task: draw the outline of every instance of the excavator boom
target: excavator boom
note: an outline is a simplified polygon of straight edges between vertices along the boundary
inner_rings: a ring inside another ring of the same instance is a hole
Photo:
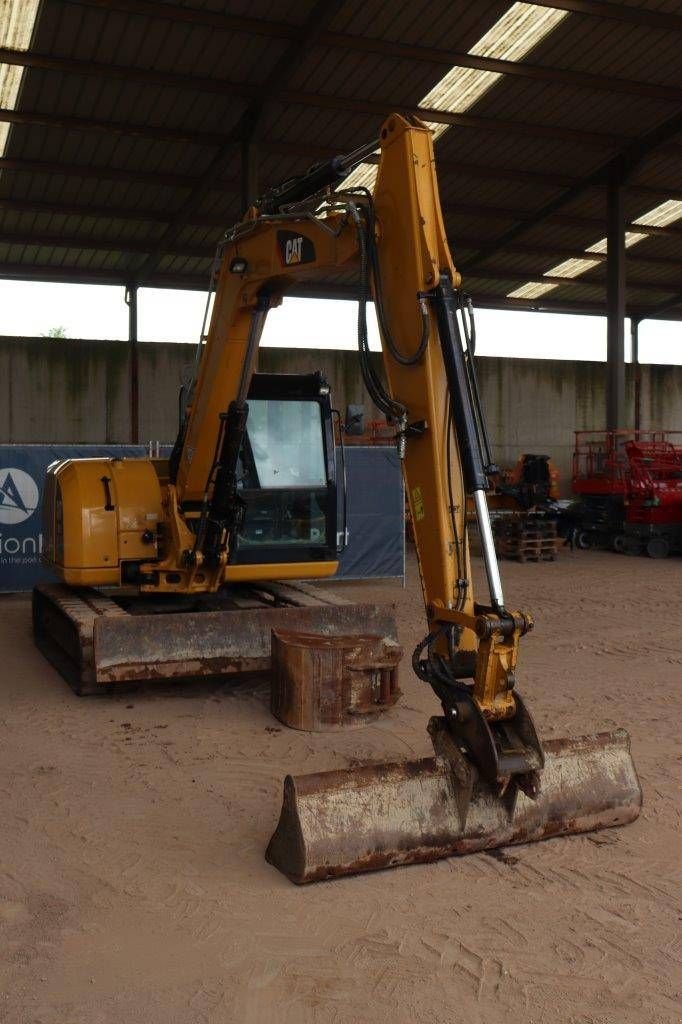
[[[361,271],[368,265],[367,279],[361,280],[361,300],[371,290],[377,311],[388,391],[385,397],[365,370],[365,381],[375,401],[385,399],[397,427],[421,577],[428,631],[411,659],[416,675],[431,686],[441,703],[443,716],[431,718],[429,728],[434,758],[286,778],[281,818],[266,852],[267,859],[297,884],[627,823],[639,815],[641,791],[625,731],[540,743],[530,714],[517,689],[517,658],[521,639],[534,625],[529,614],[506,608],[485,495],[495,473],[474,371],[472,312],[447,245],[437,189],[431,134],[425,126],[393,115],[381,130],[381,156],[374,194],[364,215],[367,231],[360,239]],[[487,601],[476,600],[472,587],[466,519],[467,498],[475,507],[488,588]]]

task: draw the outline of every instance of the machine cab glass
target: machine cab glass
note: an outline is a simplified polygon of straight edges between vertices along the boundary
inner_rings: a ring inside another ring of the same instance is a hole
[[[255,563],[327,560],[336,556],[336,480],[329,391],[320,375],[285,375],[255,374],[248,397],[249,410],[246,433],[239,464],[239,495],[245,505],[243,521],[231,559],[232,563]]]

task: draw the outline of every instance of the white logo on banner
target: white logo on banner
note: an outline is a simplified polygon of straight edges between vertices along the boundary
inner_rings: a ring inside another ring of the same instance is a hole
[[[16,525],[22,523],[29,518],[37,510],[39,499],[39,490],[35,481],[27,472],[17,468],[1,468],[0,473],[0,523]]]

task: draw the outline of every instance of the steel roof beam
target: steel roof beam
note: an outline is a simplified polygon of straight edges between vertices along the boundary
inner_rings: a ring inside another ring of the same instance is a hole
[[[116,253],[147,254],[157,246],[158,239],[130,239],[113,236],[49,233],[11,229],[5,230],[0,226],[0,244],[26,247],[49,248],[64,248]],[[547,245],[510,245],[504,251],[510,254],[556,260],[590,258],[601,264],[607,263],[606,253],[587,253],[583,250]],[[179,243],[163,247],[164,255],[194,259],[211,260],[216,250],[209,245],[192,246]],[[678,269],[680,260],[673,258],[639,255],[636,249],[630,249],[625,252],[629,265],[653,266],[673,271]],[[465,250],[475,250],[478,240],[458,235],[452,242],[455,252]],[[543,279],[542,270],[537,270],[538,279]],[[534,274],[526,274],[522,279],[526,281]]]
[[[448,67],[458,66],[592,90],[621,93],[679,102],[681,89],[674,87],[576,71],[484,57],[465,52],[433,47],[415,46],[383,39],[367,38],[349,33],[322,31],[318,34],[317,42],[320,46]],[[225,31],[263,36],[285,40],[296,40],[301,30],[298,26],[283,22],[277,22],[148,2],[148,0],[76,0],[77,3],[108,9],[122,10],[134,14],[221,29]],[[573,10],[569,0],[566,4],[539,4],[539,6],[557,6],[561,9]],[[680,16],[668,16],[678,28],[682,22]],[[598,4],[602,8],[619,10],[616,4]]]
[[[42,232],[25,232],[14,230],[6,230],[0,226],[0,244],[16,246],[44,248],[62,248],[115,253],[147,254],[157,245],[157,239],[142,240],[121,238],[114,236],[90,236],[86,234],[65,235],[58,233],[47,234]],[[195,259],[210,260],[216,251],[208,246],[194,247],[185,245],[172,247],[164,250],[166,255]]]
[[[257,34],[266,37],[286,40],[296,39],[300,29],[298,24],[260,19],[185,6],[155,2],[151,0],[61,0],[66,4],[127,12],[131,14],[191,25],[198,25],[235,33]]]
[[[194,75],[70,58],[0,47],[0,62],[35,69],[139,83],[146,86],[177,88],[240,99],[246,102],[259,100],[264,92],[271,91],[258,84]],[[551,68],[543,68],[512,61],[503,61],[464,54],[453,60],[450,53],[444,63],[506,75],[522,76],[533,80],[637,96],[677,104],[682,103],[682,88],[631,81]],[[345,107],[358,101],[351,98],[331,97],[303,91],[280,90],[276,91],[282,102],[316,106],[335,101]],[[380,108],[382,117],[389,110],[399,109],[400,105],[388,101],[370,104],[372,112]],[[412,110],[423,110],[422,115],[432,121],[438,120],[435,115],[444,113],[416,106]],[[267,80],[276,76],[283,81],[282,57]],[[415,60],[414,47],[408,47],[404,59]],[[366,52],[369,41],[360,40],[362,52]],[[297,38],[292,44],[298,53],[301,40]],[[322,5],[328,8],[330,0],[322,0]],[[398,44],[390,44],[392,50]]]
[[[523,223],[524,227],[530,228],[536,226],[536,217],[533,211],[471,203],[444,203],[443,208],[444,215],[461,216],[473,216],[495,220],[513,220]],[[565,226],[582,228],[604,233],[606,228],[604,218],[571,214],[553,213],[542,219]],[[626,224],[627,230],[636,231],[649,235],[682,236],[682,227],[675,224],[660,226],[641,225],[631,221]],[[490,240],[490,253],[506,250],[513,241],[510,237],[509,241]],[[465,264],[467,268],[475,266],[472,260]],[[591,254],[584,251],[583,256],[588,259]]]
[[[324,109],[337,109],[367,114],[383,119],[389,109],[437,123],[441,123],[465,129],[551,140],[599,149],[619,150],[635,141],[632,137],[584,131],[506,119],[479,117],[467,114],[453,114],[428,108],[413,107],[388,101],[352,100],[331,96],[283,91],[277,95],[276,102],[315,106]],[[67,130],[105,132],[144,137],[156,140],[210,147],[220,147],[230,140],[231,135],[161,127],[105,119],[85,118],[51,112],[42,112],[0,108],[0,121],[16,124],[58,127]],[[668,143],[659,147],[659,151],[678,158],[682,155],[682,144]]]
[[[0,262],[0,278],[6,279],[93,284],[104,284],[125,287],[126,283],[125,275],[114,271],[43,266],[4,263]],[[591,315],[605,315],[605,304],[591,301],[554,300],[541,298],[534,300],[511,299],[504,297],[481,296],[476,303],[477,308],[506,309],[524,311],[564,312]],[[287,291],[287,295],[294,297],[356,299],[357,293],[353,286],[311,283]],[[177,275],[157,273],[146,286],[173,289],[206,290],[207,278],[197,275]],[[641,320],[657,312],[639,306],[628,307],[627,314]],[[682,319],[682,311],[675,313],[673,308],[671,319]],[[682,296],[675,296],[676,302],[682,302]],[[655,309],[664,309],[662,305]]]
[[[545,261],[549,259],[559,260],[576,259],[591,259],[602,265],[607,262],[607,253],[594,253],[578,248],[567,248],[560,245],[554,246],[549,239],[547,242],[535,245],[517,244],[511,244],[502,251],[511,255],[516,255],[541,258]],[[645,255],[641,255],[636,247],[625,250],[628,263],[655,266],[663,268],[679,269],[680,258]],[[458,249],[475,250],[480,241],[462,236],[454,236],[451,242],[456,254]]]
[[[3,156],[0,159],[0,171],[4,170],[42,174],[51,177],[57,176],[76,177],[101,181],[120,181],[138,184],[148,184],[157,187],[162,186],[174,188],[190,188],[195,179],[189,176],[114,167],[106,165],[64,163]],[[227,183],[222,181],[221,186]]]
[[[50,162],[20,158],[0,157],[0,169],[31,172],[50,176],[59,175],[97,180],[121,181],[186,189],[194,188],[198,180],[195,176],[152,172],[101,165]],[[570,176],[530,171],[438,158],[438,169],[453,174],[494,181],[527,184],[550,189],[570,187],[581,180]],[[329,147],[317,147],[259,139],[259,148],[263,151],[307,158],[323,159],[337,155],[337,150]],[[653,199],[682,199],[682,187],[650,186],[642,183],[629,185],[629,193],[649,196]],[[223,192],[227,189],[234,190],[240,186],[239,178],[215,178],[211,190]],[[605,190],[606,184],[600,183],[594,185],[595,190]],[[366,163],[378,163],[378,157],[368,159]]]
[[[489,296],[480,296],[476,302],[476,309],[496,309],[511,310],[523,312],[538,312],[561,313],[606,316],[606,304],[585,300],[576,301],[541,297],[533,300],[503,298],[497,298]],[[639,306],[629,306],[626,311],[626,315],[641,320],[646,317],[644,309]],[[671,317],[671,319],[682,319],[682,309],[678,314]]]
[[[517,270],[502,268],[473,269],[466,280],[476,279],[481,280],[503,281],[513,283],[525,283],[532,282],[552,284],[562,287],[591,287],[601,289],[606,289],[606,281],[591,279],[583,274],[579,277],[573,278],[560,277],[540,273],[536,274],[521,273]],[[667,284],[656,281],[640,280],[628,276],[628,286],[636,289],[661,292],[668,295],[676,288],[677,284]]]
[[[278,22],[210,11],[193,7],[178,7],[153,0],[62,0],[76,5],[96,7],[191,24],[198,24],[233,32],[244,32],[278,38],[294,38],[299,27],[289,22]],[[651,27],[682,31],[682,15],[600,0],[527,0],[535,6],[546,7]]]
[[[396,109],[404,114],[413,115],[432,121],[462,128],[574,143],[593,148],[613,150],[632,140],[628,137],[558,128],[552,126],[468,115],[455,115],[423,108],[390,106],[370,101],[350,101],[318,94],[313,97],[316,105],[324,109],[337,109],[370,114],[384,120],[387,109]],[[151,126],[136,123],[77,117],[50,112],[29,111],[0,108],[0,121],[18,124],[58,127],[67,130],[105,132],[144,137],[160,141],[167,141],[211,147],[222,147],[228,140],[230,135]],[[671,146],[667,147],[671,155],[682,156],[682,145]],[[295,94],[294,103],[299,103],[299,94]],[[276,100],[281,101],[284,94],[280,94]]]
[[[559,210],[582,195],[587,189],[599,184],[607,184],[612,174],[616,171],[622,181],[630,177],[650,153],[659,149],[682,131],[682,109],[674,115],[660,124],[640,138],[633,140],[625,146],[623,150],[598,168],[590,175],[551,200],[529,217],[518,218],[519,222],[494,241],[481,247],[478,253],[466,265],[465,269],[469,269],[487,259],[502,247],[515,240],[531,228],[556,215]],[[642,226],[635,225],[634,229],[645,230]],[[654,233],[647,226],[646,233]]]
[[[86,118],[54,113],[9,109],[0,107],[0,122],[31,126],[56,127],[66,131],[101,132],[108,134],[114,133],[146,138],[156,141],[174,142],[199,146],[216,147],[224,143],[226,136],[222,134],[151,126],[126,122],[119,122],[106,119]]]
[[[486,268],[474,271],[469,275],[469,279],[498,281],[512,283],[525,283],[529,281],[535,281],[569,287],[587,286],[604,289],[605,282],[584,277],[576,278],[565,278],[540,274],[522,273],[514,269],[500,268]],[[79,247],[75,238],[58,238],[47,236],[44,240],[20,241],[10,233],[0,232],[0,244],[31,246],[50,246],[72,248]],[[148,254],[149,248],[141,249],[138,243],[100,244],[85,241],[80,248],[85,251],[90,250],[130,253],[143,252]],[[669,295],[676,285],[631,278],[628,283],[633,288]],[[188,252],[172,252],[167,254],[208,260],[212,256],[211,252],[186,251]],[[118,271],[102,271],[102,273],[122,279],[128,284],[130,280],[130,270],[122,269]],[[154,279],[156,272],[152,270],[143,274],[139,273],[137,277],[140,283],[149,283]],[[15,264],[22,267],[30,273],[32,264]],[[54,267],[55,271],[62,271],[62,267]],[[78,268],[74,268],[74,272],[78,274]]]
[[[168,224],[169,214],[163,211],[125,207],[80,205],[76,203],[57,203],[38,200],[5,198],[0,197],[0,208],[20,213],[25,213],[102,218],[135,222],[145,221]],[[474,216],[494,220],[525,220],[532,223],[534,215],[532,211],[470,203],[444,203],[443,208],[444,216]],[[555,214],[549,219],[554,223],[570,227],[584,228],[593,231],[604,230],[602,218],[565,214]],[[626,226],[628,230],[639,231],[651,236],[682,237],[682,227],[675,224],[664,226],[646,226],[630,222]],[[192,226],[212,228],[219,234],[233,222],[221,221],[215,216],[201,216],[193,213],[187,223]],[[451,232],[456,244],[457,232]],[[509,250],[509,243],[505,243],[505,251]],[[592,254],[583,253],[588,259]]]
[[[139,83],[148,86],[179,88],[216,95],[224,95],[248,101],[257,95],[258,88],[255,84],[174,72],[164,72],[153,69],[71,58],[0,47],[0,62],[27,68],[108,79]]]
[[[75,203],[58,203],[29,199],[17,199],[0,197],[0,211],[5,210],[22,213],[44,214],[50,216],[58,215],[111,220],[124,220],[136,223],[144,221],[166,225],[170,216],[165,212],[156,210],[100,206],[82,205]],[[193,216],[191,224],[201,227],[210,227],[218,232],[222,229],[215,217],[205,217]]]
[[[652,28],[677,31],[682,31],[682,16],[675,14],[648,8],[632,7],[625,3],[604,2],[604,0],[528,0],[531,5],[561,10]]]
[[[330,35],[326,42],[333,47],[402,60],[432,63],[447,67],[461,67],[539,82],[614,94],[623,94],[675,103],[679,103],[682,91],[679,87],[652,83],[567,69],[531,64],[525,61],[511,61],[480,56],[466,53],[415,46],[368,38],[337,34]]]

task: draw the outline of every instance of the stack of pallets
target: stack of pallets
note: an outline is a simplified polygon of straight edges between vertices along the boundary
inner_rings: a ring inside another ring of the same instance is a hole
[[[558,542],[556,522],[528,514],[501,516],[494,520],[495,545],[498,557],[524,562],[529,561],[552,561],[556,558]]]

